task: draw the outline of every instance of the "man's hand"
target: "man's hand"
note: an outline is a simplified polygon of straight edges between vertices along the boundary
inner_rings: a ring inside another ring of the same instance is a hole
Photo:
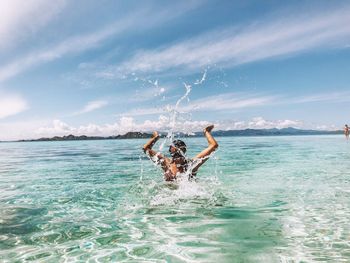
[[[204,133],[209,132],[209,133],[213,130],[214,126],[215,125],[210,125],[206,127],[203,129],[203,131]]]
[[[154,131],[152,135],[152,138],[158,138],[159,136],[158,132],[156,131]]]

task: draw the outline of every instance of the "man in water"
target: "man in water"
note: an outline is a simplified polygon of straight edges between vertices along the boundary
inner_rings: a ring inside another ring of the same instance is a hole
[[[347,124],[345,124],[344,131],[344,132],[346,139],[349,139],[349,135],[350,131],[349,128]]]
[[[189,178],[193,178],[196,174],[199,168],[205,161],[209,159],[210,154],[218,148],[218,144],[211,134],[211,132],[215,125],[210,125],[203,130],[208,142],[208,147],[198,154],[195,158],[188,160],[185,155],[186,151],[186,145],[183,141],[179,140],[175,140],[169,148],[169,152],[172,158],[167,158],[162,154],[153,150],[152,149],[153,145],[159,140],[159,134],[155,131],[152,136],[152,137],[143,147],[144,152],[151,158],[151,160],[160,165],[164,172],[164,177],[166,181],[172,181],[176,179],[178,174],[182,174],[184,173],[188,174]]]

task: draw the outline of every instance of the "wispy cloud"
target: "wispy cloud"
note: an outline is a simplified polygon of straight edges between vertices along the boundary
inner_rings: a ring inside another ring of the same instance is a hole
[[[152,10],[137,10],[115,22],[110,24],[105,27],[94,32],[82,35],[79,35],[66,39],[59,43],[55,44],[43,49],[32,52],[18,59],[12,61],[0,68],[0,82],[10,78],[32,67],[40,64],[49,62],[69,54],[79,53],[99,46],[106,40],[112,37],[115,37],[128,30],[135,28],[142,29],[146,29],[183,14],[194,8],[200,4],[200,1],[191,1],[186,4],[174,4],[173,8],[161,9],[156,12]],[[139,19],[144,17],[147,19]]]
[[[346,102],[350,102],[350,92],[331,92],[327,93],[318,93],[311,95],[307,95],[295,98],[290,98],[285,102],[294,103],[313,103],[322,102],[335,103]]]
[[[154,99],[161,96],[161,95],[166,94],[164,93],[168,90],[164,87],[146,87],[148,88],[137,89],[133,97],[131,99],[130,97],[130,102],[142,102]]]
[[[154,80],[147,78],[147,79],[136,77],[134,77],[134,81],[141,84],[141,85],[135,92],[134,96],[129,99],[130,102],[141,102],[150,100],[159,97],[163,96],[171,90],[175,88],[175,86],[160,84],[158,80]]]
[[[44,26],[62,10],[66,3],[65,0],[50,1],[40,0],[28,0],[24,1],[20,0],[2,0],[0,3],[0,51],[3,51],[10,47],[12,48],[20,42],[25,39],[25,37],[34,33]]]
[[[15,115],[26,110],[28,108],[27,103],[21,96],[13,94],[2,94],[1,92],[0,97],[0,119],[2,119],[10,116]]]
[[[43,50],[36,51],[25,56],[17,60],[15,60],[4,66],[0,68],[0,81],[3,81],[12,77],[34,66],[44,63],[52,61],[68,54],[82,52],[92,48],[97,47],[100,42],[111,36],[116,34],[124,30],[130,22],[130,18],[123,21],[113,24],[113,25],[96,32],[84,35],[81,35],[69,38],[58,44],[50,47]]]
[[[309,14],[295,14],[294,12],[292,17],[277,17],[271,18],[264,22],[257,22],[248,26],[229,28],[225,30],[213,31],[182,42],[154,50],[142,51],[137,52],[133,58],[120,65],[118,70],[124,72],[159,72],[174,68],[180,67],[188,69],[197,69],[209,64],[220,63],[227,66],[232,66],[264,59],[304,52],[321,48],[325,48],[344,47],[348,45],[350,34],[350,7],[343,7],[345,8],[334,10],[324,10],[321,12]]]
[[[276,97],[272,96],[258,96],[254,94],[227,93],[218,95],[206,97],[201,99],[193,100],[190,105],[184,107],[183,110],[188,111],[206,111],[231,110],[244,108],[251,107],[255,107],[267,105],[275,101]]]
[[[233,93],[226,93],[218,95],[213,96],[209,96],[199,99],[195,100],[191,100],[189,104],[186,104],[179,107],[178,111],[183,112],[208,111],[233,110],[252,107],[257,107],[271,104],[275,102],[278,97],[276,96],[259,96],[255,94]],[[134,109],[130,111],[124,113],[121,115],[130,116],[136,116],[149,115],[160,114],[173,111],[174,106],[168,105],[164,105],[163,107],[153,108],[144,108]]]
[[[78,115],[86,113],[91,112],[104,107],[108,105],[108,102],[103,100],[95,100],[97,101],[92,101],[88,103],[87,104],[83,109],[73,114],[74,115]]]
[[[350,92],[330,92],[328,93],[321,93],[309,95],[297,96],[287,96],[282,94],[268,95],[262,95],[246,93],[226,93],[213,96],[208,96],[200,99],[192,100],[189,103],[181,105],[177,110],[184,113],[220,111],[224,110],[227,111],[231,111],[249,108],[267,106],[276,106],[307,103],[333,103],[350,102]],[[163,114],[173,111],[175,106],[167,104],[159,107],[143,108],[137,108],[121,114],[119,115],[128,116],[141,116]]]
[[[157,108],[137,108],[120,114],[118,115],[127,116],[141,116],[150,115],[163,114],[167,112],[166,107],[163,108],[161,107]]]

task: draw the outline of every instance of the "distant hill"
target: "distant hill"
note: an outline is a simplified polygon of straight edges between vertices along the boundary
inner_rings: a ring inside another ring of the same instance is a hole
[[[341,130],[333,131],[308,130],[296,129],[297,128],[288,127],[290,128],[276,129],[278,128],[268,129],[251,129],[239,130],[217,131],[213,132],[214,137],[215,136],[276,136],[297,135],[325,135],[340,134],[344,133]]]
[[[122,139],[127,139],[146,138],[150,138],[152,134],[145,133],[139,132],[129,132],[123,135],[111,136],[106,137],[96,136],[85,136],[87,135],[76,136],[71,134],[66,136],[56,136],[49,138],[43,137],[43,138],[27,140],[18,140],[22,142],[29,141],[67,141],[88,140],[101,140]]]
[[[149,133],[137,132],[127,132],[126,134],[122,135],[115,136],[115,139],[128,139],[145,138],[149,138],[153,135]]]
[[[290,127],[289,128],[277,129],[278,128],[268,129],[248,129],[240,130],[214,131],[213,135],[218,137],[241,136],[273,136],[308,135],[328,135],[341,134],[344,132],[340,130],[334,131],[306,130],[298,129]],[[101,140],[124,139],[144,139],[149,138],[153,135],[151,133],[135,132],[127,132],[126,134],[122,135],[104,137],[96,136],[85,136],[87,135],[76,136],[71,134],[66,136],[56,136],[49,138],[43,138],[28,140],[19,140],[20,142],[33,141],[67,141],[90,140]],[[188,134],[180,133],[176,135],[179,137],[198,137],[203,136],[203,132],[197,132],[193,134]],[[162,136],[164,138],[164,132]]]

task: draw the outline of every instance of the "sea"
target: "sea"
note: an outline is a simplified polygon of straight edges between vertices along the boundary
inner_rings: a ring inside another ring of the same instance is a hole
[[[222,137],[218,137],[219,148],[201,168],[195,180],[189,181],[185,176],[172,183],[164,181],[162,171],[145,156],[141,148],[146,139],[44,142],[0,142],[0,262],[350,262],[350,141],[339,135],[321,136]],[[193,157],[208,145],[204,138],[184,138],[188,148],[188,158]]]

